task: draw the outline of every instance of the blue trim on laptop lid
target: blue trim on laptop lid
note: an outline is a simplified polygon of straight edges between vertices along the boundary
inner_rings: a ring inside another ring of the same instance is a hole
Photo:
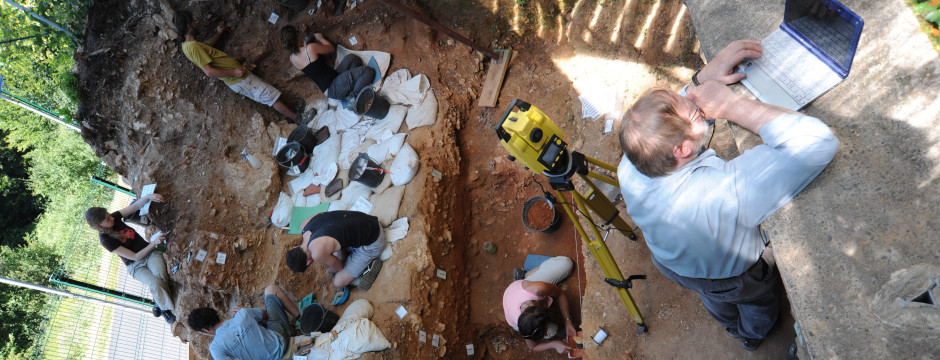
[[[855,13],[836,0],[787,0],[784,15],[784,20],[779,27],[786,32],[825,63],[843,79],[847,77],[854,59],[860,37],[864,24],[863,19]],[[791,12],[794,1],[802,1],[817,2],[826,6],[837,14],[844,20],[853,26],[853,31],[849,42],[848,55],[843,63],[840,63],[811,41],[798,30],[789,23],[794,19],[788,19],[787,17]]]

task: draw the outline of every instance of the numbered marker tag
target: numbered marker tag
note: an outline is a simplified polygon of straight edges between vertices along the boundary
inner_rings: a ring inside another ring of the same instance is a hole
[[[432,346],[436,348],[439,346],[440,342],[440,335],[438,334],[434,334],[432,337]]]
[[[358,40],[357,39],[355,36],[353,36],[348,39],[351,46],[352,44],[353,46],[358,44]]]
[[[204,261],[204,260],[208,253],[204,250],[200,249],[197,253],[196,257],[195,258],[196,260],[201,262]]]
[[[225,253],[221,253],[221,252],[217,254],[216,262],[219,264],[225,264],[226,259],[227,255]]]
[[[406,316],[408,312],[407,311],[404,307],[400,305],[395,311],[398,316],[402,319]]]
[[[421,330],[419,330],[419,337],[418,341],[421,343],[426,343],[427,339],[427,335],[425,331]]]
[[[275,14],[277,13],[272,12],[268,20],[271,24],[276,24],[279,18],[279,15]]]
[[[466,349],[468,357],[469,356],[473,356],[474,354],[474,348],[473,344],[466,344]]]
[[[437,269],[436,272],[436,276],[439,278],[446,280],[446,273],[445,271],[441,269]]]
[[[612,131],[613,130],[614,120],[615,119],[609,118],[607,119],[606,120],[604,129],[604,133],[608,133]]]

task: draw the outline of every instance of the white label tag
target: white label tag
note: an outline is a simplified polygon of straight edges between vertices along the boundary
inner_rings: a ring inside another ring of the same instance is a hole
[[[200,249],[197,253],[196,258],[196,260],[201,262],[204,260],[208,253],[204,250]]]
[[[469,356],[473,356],[474,354],[474,348],[473,344],[468,344],[466,345],[467,355]]]
[[[219,264],[225,264],[226,259],[227,255],[224,253],[220,253],[222,252],[218,253],[217,254],[216,262]]]
[[[605,121],[604,133],[608,133],[612,131],[613,130],[614,120],[615,119],[609,118]]]
[[[276,24],[279,18],[279,15],[275,14],[277,13],[272,12],[268,20],[271,24]]]
[[[442,279],[446,280],[446,273],[445,271],[441,269],[437,269],[436,272],[436,276]]]
[[[426,343],[427,339],[427,335],[425,331],[421,330],[419,330],[419,337],[418,341],[421,343]]]
[[[439,346],[440,340],[440,335],[438,334],[434,334],[432,337],[432,346],[436,348]]]
[[[395,311],[398,316],[402,319],[406,316],[408,312],[407,311],[404,307],[400,305]]]
[[[353,36],[348,39],[350,44],[353,45],[353,46],[358,44],[358,41],[356,37],[354,36]]]

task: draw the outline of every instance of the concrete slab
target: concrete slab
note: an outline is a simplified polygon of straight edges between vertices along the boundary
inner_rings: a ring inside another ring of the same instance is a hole
[[[830,125],[842,143],[834,162],[792,202],[764,222],[775,247],[775,254],[806,349],[811,358],[853,359],[934,358],[940,353],[940,331],[935,323],[939,309],[929,297],[913,302],[918,286],[926,291],[939,275],[935,265],[940,263],[940,181],[940,98],[940,60],[919,27],[912,11],[901,0],[877,1],[845,0],[841,1],[865,19],[865,26],[851,73],[847,80],[803,110]],[[762,39],[779,25],[784,9],[784,0],[685,0],[701,43],[702,53],[709,58],[728,43],[739,38]],[[940,294],[935,286],[931,292]]]

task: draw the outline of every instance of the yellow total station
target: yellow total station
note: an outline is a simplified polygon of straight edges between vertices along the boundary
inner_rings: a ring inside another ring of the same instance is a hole
[[[536,173],[548,175],[556,175],[564,173],[567,168],[568,162],[567,145],[563,140],[564,134],[558,127],[547,115],[537,108],[519,99],[514,99],[496,127],[496,131],[501,143],[510,154],[510,159],[519,161],[530,170]]]

